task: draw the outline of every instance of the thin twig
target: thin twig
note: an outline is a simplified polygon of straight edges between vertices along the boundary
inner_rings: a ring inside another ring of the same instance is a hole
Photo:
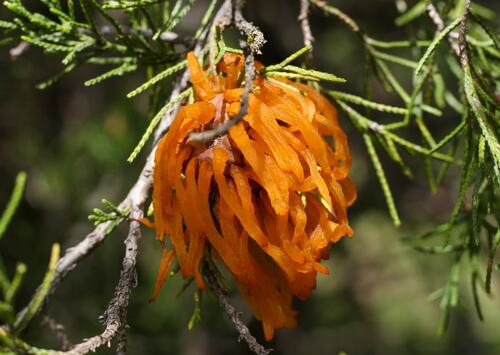
[[[54,333],[59,341],[60,345],[62,351],[66,351],[70,349],[72,345],[66,333],[65,327],[61,324],[57,322],[54,318],[53,319],[47,310],[42,310],[42,325],[47,325],[50,330]]]
[[[298,19],[300,23],[303,36],[304,46],[312,46],[314,39],[310,25],[309,17],[309,13],[310,5],[309,0],[300,0],[300,11]],[[312,51],[306,52],[306,63],[308,66],[312,66],[312,61],[313,57],[312,55]]]
[[[253,55],[257,54],[261,54],[261,49],[266,42],[263,33],[252,23],[248,21],[243,17],[242,12],[242,8],[244,4],[244,0],[236,0],[236,4],[234,8],[234,24],[239,31],[247,36],[247,42]]]
[[[350,27],[353,32],[359,32],[360,28],[358,24],[348,15],[342,11],[335,7],[328,5],[326,1],[322,0],[309,0],[310,2],[316,6],[321,9],[327,14],[331,14],[337,17]]]
[[[137,281],[136,262],[138,250],[138,241],[141,237],[141,233],[140,224],[137,220],[143,217],[142,206],[134,206],[135,208],[130,215],[131,219],[128,235],[125,241],[125,256],[123,260],[120,278],[113,297],[103,315],[100,319],[105,324],[105,330],[99,335],[86,340],[76,346],[71,350],[62,354],[73,355],[77,355],[86,354],[104,345],[109,345],[112,339],[119,335],[118,344],[118,353],[124,353],[126,348],[126,337],[124,334],[126,330],[127,324],[126,318],[130,295],[133,288],[137,287]]]
[[[266,349],[260,344],[259,344],[246,325],[241,320],[241,314],[231,303],[226,292],[220,284],[210,267],[209,266],[204,269],[204,274],[207,280],[208,285],[217,298],[218,302],[233,324],[239,334],[239,340],[243,339],[248,345],[250,350],[259,355],[266,355],[273,351],[270,349]]]
[[[106,327],[105,331],[101,334],[85,340],[85,341],[75,346],[72,350],[65,352],[58,353],[61,355],[81,355],[86,354],[90,352],[95,352],[96,349],[104,345],[110,346],[111,339],[117,334],[119,330],[121,325],[118,323],[113,323]]]
[[[128,334],[127,329],[128,331],[128,326],[124,325],[120,330],[116,337],[117,339],[116,355],[125,355],[127,350],[127,344]]]
[[[465,4],[464,13],[463,13],[459,27],[458,40],[458,58],[459,56],[461,66],[464,68],[469,65],[469,59],[467,53],[467,43],[466,38],[467,28],[468,16],[470,12],[471,4],[471,0],[466,0]]]
[[[429,17],[435,25],[438,32],[441,32],[445,28],[445,24],[442,18],[433,3],[429,3],[427,6],[427,13]],[[459,36],[457,32],[453,31],[448,35],[448,41],[453,51],[458,58],[460,55],[460,50],[459,45],[457,41]]]

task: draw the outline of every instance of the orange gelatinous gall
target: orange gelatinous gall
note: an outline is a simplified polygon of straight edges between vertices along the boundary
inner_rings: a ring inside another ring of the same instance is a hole
[[[167,133],[159,143],[155,158],[153,203],[154,207],[154,228],[164,250],[152,299],[157,297],[175,257],[184,278],[192,277],[200,289],[206,288],[201,269],[206,248],[210,248],[212,256],[218,258],[233,276],[243,297],[262,324],[266,341],[271,339],[276,328],[297,327],[292,301],[294,297],[305,300],[316,286],[317,273],[329,274],[329,269],[320,262],[328,256],[331,245],[344,236],[353,236],[347,217],[347,208],[356,200],[356,188],[348,177],[351,161],[347,137],[339,124],[335,108],[317,91],[309,86],[284,79],[268,79],[257,75],[253,84],[254,90],[249,95],[249,107],[247,115],[225,135],[211,142],[191,144],[189,134],[213,128],[237,114],[243,92],[244,56],[227,53],[219,63],[215,74],[207,74],[191,52],[187,59],[196,101],[182,107]],[[164,240],[165,235],[170,239],[171,251]]]

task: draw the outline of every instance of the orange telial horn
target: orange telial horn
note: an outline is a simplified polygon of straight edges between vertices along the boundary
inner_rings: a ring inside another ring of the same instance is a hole
[[[314,88],[282,78],[270,79],[257,75],[249,99],[248,114],[226,134],[208,143],[193,143],[188,139],[191,133],[212,129],[238,114],[243,88],[240,87],[244,69],[244,56],[227,53],[217,66],[217,73],[208,76],[191,52],[187,57],[196,102],[181,107],[167,134],[163,137],[156,152],[155,161],[153,203],[155,232],[164,249],[154,294],[155,298],[166,277],[172,260],[177,259],[183,278],[193,277],[199,288],[205,288],[205,282],[199,267],[207,245],[233,275],[243,296],[258,319],[262,321],[265,339],[272,339],[275,328],[296,326],[295,312],[292,308],[292,298],[306,299],[315,287],[317,273],[329,273],[320,260],[328,258],[330,246],[344,236],[352,236],[352,231],[348,224],[347,209],[356,199],[356,188],[347,176],[350,169],[351,159],[346,135],[339,125],[335,108]],[[172,250],[168,251],[164,239],[165,235],[170,238]],[[256,62],[256,69],[263,66]]]

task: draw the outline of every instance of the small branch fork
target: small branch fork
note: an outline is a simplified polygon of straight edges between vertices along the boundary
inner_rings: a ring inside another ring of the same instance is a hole
[[[126,329],[127,325],[126,318],[130,295],[133,288],[137,287],[137,281],[136,262],[138,250],[138,241],[141,237],[140,223],[135,220],[143,217],[143,211],[139,206],[130,214],[131,220],[128,235],[125,241],[126,250],[119,281],[113,297],[103,315],[100,319],[105,325],[105,330],[99,335],[86,340],[75,346],[69,351],[62,354],[74,355],[86,354],[91,351],[95,351],[97,348],[110,343],[113,338],[118,336],[117,354],[124,354],[126,350]]]
[[[265,349],[262,345],[258,343],[254,336],[253,337],[248,328],[241,320],[241,313],[236,310],[236,309],[230,302],[226,292],[217,279],[210,267],[205,267],[204,274],[210,288],[217,298],[218,302],[233,324],[239,334],[239,340],[243,339],[248,345],[250,350],[259,355],[266,355],[272,352],[272,349]]]

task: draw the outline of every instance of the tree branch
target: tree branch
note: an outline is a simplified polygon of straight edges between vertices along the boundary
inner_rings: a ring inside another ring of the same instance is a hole
[[[438,11],[432,2],[427,5],[427,13],[429,17],[435,25],[438,32],[441,32],[445,28],[445,24]],[[448,36],[448,41],[453,51],[457,57],[460,57],[460,50],[459,46],[458,41],[459,34],[453,30]]]
[[[309,16],[310,5],[309,0],[300,0],[300,12],[298,18],[300,23],[303,36],[304,44],[306,46],[312,46],[314,39],[310,25]],[[306,63],[308,66],[312,66],[312,60],[313,58],[312,51],[306,52]]]
[[[258,355],[266,355],[273,351],[270,349],[266,349],[260,344],[259,344],[246,325],[241,320],[241,313],[236,310],[236,309],[230,302],[226,292],[220,284],[210,267],[208,265],[204,270],[204,274],[207,280],[208,285],[217,298],[218,302],[233,324],[239,334],[239,340],[243,339],[248,345],[251,351]]]
[[[142,205],[134,207],[130,216],[131,220],[128,235],[125,241],[125,256],[123,260],[120,278],[113,297],[100,320],[102,320],[105,326],[105,330],[99,335],[86,340],[79,344],[69,351],[62,354],[73,355],[78,355],[85,354],[111,342],[113,338],[119,335],[118,344],[117,348],[119,353],[124,353],[126,348],[126,331],[127,323],[126,318],[130,295],[133,288],[137,287],[137,281],[136,262],[138,251],[138,241],[141,237],[140,223],[136,220],[143,217]]]
[[[233,22],[236,28],[243,34],[247,35],[247,42],[253,55],[257,54],[261,54],[261,49],[266,42],[263,34],[253,23],[249,22],[243,17],[242,13],[242,9],[244,4],[244,0],[236,0],[234,8],[234,15]]]
[[[322,0],[309,0],[309,1],[327,14],[332,14],[338,18],[350,27],[353,32],[359,32],[360,28],[358,24],[348,15],[342,11],[335,7],[328,5],[326,1]]]
[[[470,12],[471,6],[471,0],[466,0],[465,4],[464,13],[463,13],[459,27],[458,40],[458,55],[462,69],[469,65],[469,60],[467,52],[467,43],[466,38],[468,17]]]

